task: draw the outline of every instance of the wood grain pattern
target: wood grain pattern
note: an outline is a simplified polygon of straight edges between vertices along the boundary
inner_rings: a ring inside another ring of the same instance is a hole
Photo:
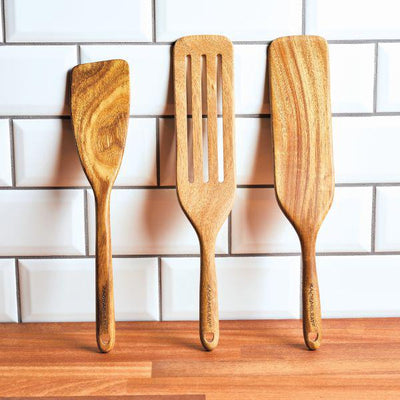
[[[72,72],[71,93],[71,104],[72,118],[76,141],[81,162],[86,175],[93,189],[96,203],[96,327],[98,348],[103,352],[108,352],[113,348],[115,340],[115,330],[113,288],[112,257],[110,223],[110,200],[111,190],[121,164],[126,139],[129,116],[129,68],[127,63],[122,60],[107,61],[85,64],[75,67]]]
[[[201,251],[200,302],[200,339],[205,349],[212,350],[217,346],[219,338],[217,286],[215,268],[215,245],[217,234],[232,209],[235,190],[234,112],[233,99],[233,47],[231,42],[223,36],[202,35],[185,37],[177,41],[174,47],[174,80],[177,144],[177,190],[179,201],[185,213],[192,224],[199,238]],[[218,57],[221,63],[222,81],[223,130],[223,153],[224,177],[223,182],[218,182],[217,117],[217,69]],[[202,95],[201,58],[205,56],[206,79],[208,156],[209,181],[204,183],[203,174]],[[193,182],[189,182],[188,139],[187,79],[186,74],[188,58],[190,59],[191,75],[190,86],[191,90],[193,146],[193,165],[194,177]]]
[[[315,261],[315,246],[318,231],[332,203],[334,190],[334,178],[332,154],[331,121],[328,52],[327,42],[322,38],[314,36],[294,36],[277,39],[270,45],[268,54],[269,66],[271,107],[275,171],[275,189],[279,205],[296,230],[301,242],[303,266],[302,294],[303,298],[303,326],[305,342],[311,350],[319,347],[322,339],[320,301]]]
[[[0,324],[0,397],[29,397],[46,396],[56,398],[71,396],[113,399],[117,396],[160,396],[203,396],[208,400],[252,399],[307,400],[321,398],[325,400],[372,399],[398,400],[400,393],[400,318],[382,319],[324,320],[324,346],[317,352],[305,351],[298,334],[301,324],[300,320],[242,321],[220,321],[221,336],[218,348],[211,353],[204,351],[198,343],[198,327],[196,322],[117,322],[118,340],[113,351],[105,357],[98,353],[94,344],[94,323]]]

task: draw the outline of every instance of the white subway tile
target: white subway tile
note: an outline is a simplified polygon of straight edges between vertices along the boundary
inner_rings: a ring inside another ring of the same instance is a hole
[[[16,280],[15,261],[12,259],[1,259],[0,262],[0,322],[18,322],[17,292],[16,289]]]
[[[114,0],[110,2],[106,0],[61,0],[56,1],[48,0],[5,0],[7,40],[11,42],[47,42],[100,41],[152,41],[152,19],[151,0]]]
[[[160,185],[165,186],[176,185],[176,140],[175,123],[175,119],[167,118],[163,118],[159,120],[160,155]]]
[[[22,120],[13,120],[16,184],[18,186],[70,186],[89,185],[80,163],[73,132],[71,120],[49,119],[40,120],[36,119],[24,119]]]
[[[394,317],[400,317],[400,292],[397,287],[400,277],[400,256],[376,255],[370,256],[322,256],[317,259],[322,315],[325,318]]]
[[[111,223],[113,254],[193,254],[199,252],[198,239],[192,226],[184,214],[179,205],[175,189],[113,189],[111,197]],[[93,191],[89,191],[89,243],[90,253],[94,255],[95,247],[95,214]],[[217,239],[216,248],[216,253],[227,253],[228,241],[227,222],[221,229]]]
[[[19,271],[21,291],[21,313],[23,322],[53,322],[76,321],[95,321],[95,263],[94,259],[28,259],[19,261]],[[136,259],[123,259],[113,259],[115,312],[116,320],[159,320],[158,275],[157,258]]]
[[[12,186],[11,160],[10,134],[9,125],[9,121],[6,119],[2,119],[0,122],[0,186]]]
[[[75,190],[9,190],[0,192],[0,218],[2,222],[0,229],[0,255],[79,255],[85,253],[83,192]]]
[[[216,258],[219,305],[219,315],[221,319],[254,319],[299,318],[300,310],[300,262],[298,257],[243,257],[227,258]],[[199,316],[199,288],[200,258],[162,258],[162,265],[162,312],[164,320],[197,320]]]
[[[172,85],[171,76],[171,51],[170,46],[159,46],[133,45],[121,46],[116,45],[110,46],[81,46],[81,58],[83,63],[119,58],[126,60],[129,64],[130,70],[131,108],[131,114],[137,115],[144,114],[156,115],[165,114],[173,114],[174,110]]]
[[[397,150],[400,145],[400,138],[399,134],[400,126],[400,117],[396,116],[376,116],[372,117],[339,117],[333,118],[333,134],[334,154],[335,174],[337,183],[358,183],[381,182],[400,182],[400,166],[398,152]]]
[[[236,118],[236,162],[237,184],[274,184],[273,167],[273,161],[271,137],[271,122],[269,118]]]
[[[192,0],[187,0],[183,2],[178,0],[157,0],[156,5],[157,27],[157,41],[173,41],[182,36],[197,34],[223,34],[236,41],[255,40],[263,41],[270,40],[278,36],[294,34],[301,34],[302,18],[302,5],[300,0],[288,0],[261,2],[256,0],[238,1],[221,0],[217,1],[207,0],[200,1]]]
[[[293,228],[280,209],[276,201],[274,189],[238,189],[232,215],[232,253],[265,253],[296,252],[300,251],[299,241]],[[371,187],[362,187],[350,188],[344,187],[335,189],[334,202],[321,228],[317,242],[317,251],[329,252],[350,251],[369,251],[371,244],[372,192]]]
[[[377,187],[376,192],[376,223],[375,246],[376,251],[400,251],[400,187]]]
[[[374,61],[375,57],[375,44],[334,44],[329,46],[330,69],[332,112],[337,113],[373,112],[374,73],[375,67]]]
[[[398,71],[400,70],[400,43],[380,43],[378,46],[378,58],[377,81],[377,111],[382,112],[395,112],[400,110],[400,79]]]
[[[54,119],[28,120],[14,120],[14,133],[16,172],[16,186],[85,186],[89,185],[80,163],[70,120],[58,120]],[[129,125],[125,151],[122,163],[115,185],[153,185],[157,184],[156,171],[156,126],[155,119],[131,119]]]
[[[270,119],[262,118],[236,118],[235,122],[236,144],[236,160],[237,184],[273,184],[273,173],[271,135],[270,130]],[[175,119],[160,119],[160,184],[167,186],[176,184],[176,148]],[[222,118],[218,119],[218,133],[222,142]],[[222,157],[219,159],[221,174],[223,174],[223,165],[221,165]],[[204,153],[206,159],[208,154]]]
[[[262,114],[269,113],[270,108],[269,101],[267,70],[267,47],[264,45],[234,45],[234,79],[235,101],[235,112],[238,114]]]
[[[3,14],[3,7],[1,7],[0,10],[0,41],[4,41],[3,30],[4,27],[3,26],[4,21]]]
[[[333,40],[336,39],[396,39],[400,38],[400,25],[398,22],[398,17],[400,10],[400,3],[396,0],[386,0],[374,1],[354,0],[350,1],[346,0],[307,0],[306,11],[306,34],[317,34]]]
[[[77,62],[77,51],[75,46],[1,46],[0,51],[0,85],[2,89],[0,93],[0,115],[54,115],[67,114],[69,110],[68,101],[67,76],[68,72]]]

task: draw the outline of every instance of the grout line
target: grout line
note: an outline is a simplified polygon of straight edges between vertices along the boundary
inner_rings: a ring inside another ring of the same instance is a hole
[[[160,187],[160,176],[161,172],[160,153],[161,152],[160,145],[160,135],[159,130],[160,132],[159,125],[159,118],[156,118],[156,173],[157,187]]]
[[[6,39],[6,20],[5,13],[6,15],[5,4],[5,0],[1,0],[1,5],[2,19],[1,24],[2,22],[2,29],[3,41],[1,41],[5,44],[7,40]]]
[[[21,302],[21,297],[20,282],[19,269],[18,260],[16,257],[14,261],[15,262],[15,266],[16,286],[17,305],[18,321],[20,324],[22,321]]]
[[[231,255],[232,255],[232,211],[231,211],[228,217],[228,254]]]
[[[162,312],[162,274],[161,261],[161,257],[159,257],[157,258],[158,266],[158,275],[159,293],[159,321],[163,321]]]
[[[89,254],[89,231],[88,212],[88,194],[86,188],[84,191],[84,227],[85,247],[85,253],[87,257]]]
[[[376,223],[376,185],[373,186],[372,204],[372,208],[371,227],[371,253],[375,255],[375,243]]]
[[[332,113],[332,117],[363,117],[386,116],[400,116],[400,111],[396,111],[394,112],[356,112],[348,113],[344,112],[340,113]],[[71,115],[0,115],[0,119],[32,119],[36,120],[47,119],[71,119]],[[156,114],[131,114],[129,117],[132,119],[158,119],[174,119],[174,115]],[[262,118],[269,119],[271,114],[265,113],[263,114],[235,114],[235,118]],[[218,114],[218,118],[222,118],[222,114]],[[204,115],[201,117],[205,118],[208,116]],[[187,118],[191,118],[190,114]]]
[[[306,0],[302,0],[302,35],[305,35],[306,33]]]
[[[153,43],[157,42],[156,33],[156,0],[152,0],[152,41]]]
[[[91,189],[91,186],[75,186],[17,186],[13,187],[7,186],[0,187],[0,191],[15,190],[19,191],[40,190],[46,191],[47,190],[74,190]],[[360,183],[354,182],[352,183],[336,183],[334,187],[348,187],[350,188],[367,187],[375,186],[380,187],[394,187],[400,186],[400,182],[370,182]],[[129,185],[119,186],[113,186],[113,190],[175,190],[177,186],[173,185],[153,186],[145,185],[140,186],[138,185]],[[236,186],[239,189],[269,189],[274,188],[274,184],[241,184]]]
[[[80,45],[77,45],[77,63],[79,66],[82,62],[81,61],[81,49]]]
[[[373,94],[373,111],[376,115],[377,111],[377,84],[378,76],[377,78],[378,70],[378,43],[375,44],[374,61],[374,75]]]
[[[101,41],[68,41],[40,42],[31,41],[33,42],[7,42],[5,37],[4,44],[11,47],[26,46],[71,46],[75,45],[96,46],[117,46],[121,45],[132,46],[172,46],[176,41],[156,41],[156,37],[150,41],[111,41],[107,42]],[[400,38],[398,39],[329,39],[327,40],[329,44],[355,44],[388,43],[400,43]],[[231,41],[235,45],[269,45],[273,39],[268,40],[257,40]],[[156,36],[156,26],[151,34]],[[306,27],[306,20],[304,17],[304,30]],[[3,18],[5,23],[5,18],[3,13]]]
[[[7,259],[14,258],[20,260],[33,260],[37,259],[42,260],[87,259],[95,259],[95,255],[47,255],[26,255],[22,256],[12,255],[1,255],[0,259]],[[269,252],[265,253],[244,253],[222,254],[216,254],[215,258],[246,258],[279,257],[296,257],[301,256],[300,252]],[[170,253],[162,254],[135,254],[113,255],[113,259],[144,259],[153,258],[157,259],[168,258],[200,258],[200,254],[196,253],[190,254],[174,254]],[[373,252],[363,251],[349,251],[347,252],[333,251],[331,252],[316,252],[317,256],[325,257],[332,256],[364,256],[387,255],[393,255],[400,256],[400,251],[379,251]]]
[[[16,185],[16,177],[15,156],[15,150],[14,135],[14,131],[13,120],[9,118],[9,127],[10,147],[11,167],[12,187],[9,188],[11,189],[15,189]]]

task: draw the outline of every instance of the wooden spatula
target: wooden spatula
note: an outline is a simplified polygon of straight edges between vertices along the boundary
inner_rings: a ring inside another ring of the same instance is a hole
[[[75,67],[72,72],[71,95],[71,104],[72,118],[76,141],[82,165],[86,175],[93,189],[96,203],[96,335],[98,347],[102,352],[108,352],[113,348],[115,340],[115,330],[113,288],[112,259],[110,223],[110,196],[112,187],[118,173],[123,156],[129,117],[129,68],[127,63],[121,60],[108,61],[84,64]]]
[[[303,302],[303,331],[306,344],[311,350],[319,347],[322,339],[320,305],[315,256],[315,245],[318,231],[332,203],[334,190],[334,178],[332,154],[331,122],[328,53],[327,43],[323,38],[314,36],[294,36],[277,39],[269,47],[268,59],[269,63],[270,91],[275,169],[275,189],[279,205],[296,230],[301,243],[303,267],[302,294]]]
[[[223,36],[202,35],[198,36],[190,36],[179,39],[174,46],[174,82],[177,140],[177,190],[180,203],[185,213],[191,222],[199,237],[201,252],[200,295],[200,338],[203,345],[209,351],[217,346],[219,338],[218,303],[215,264],[215,246],[217,234],[232,208],[235,190],[234,143],[233,69],[233,47],[231,42]],[[221,63],[222,79],[223,133],[223,155],[224,175],[222,183],[218,179],[217,118],[217,63]],[[206,75],[205,83],[206,89],[208,152],[208,181],[204,182],[203,173],[202,103],[202,80],[201,63],[202,57]],[[191,70],[191,81],[188,85],[191,89],[192,139],[193,147],[188,149],[187,116],[188,118],[186,77],[187,63]],[[189,150],[193,155],[193,182],[189,180],[188,154]]]

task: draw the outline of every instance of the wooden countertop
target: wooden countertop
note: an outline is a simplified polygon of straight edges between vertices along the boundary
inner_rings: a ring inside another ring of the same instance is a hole
[[[297,320],[235,321],[221,321],[221,334],[219,347],[211,353],[203,351],[198,338],[198,326],[196,322],[117,322],[116,348],[110,354],[99,354],[96,348],[94,323],[10,324],[0,324],[0,397],[46,397],[77,396],[81,399],[88,398],[147,400],[189,400],[296,399],[375,400],[400,399],[400,318],[368,319],[323,320],[324,339],[320,349],[313,352],[306,350],[302,340],[301,322]]]

